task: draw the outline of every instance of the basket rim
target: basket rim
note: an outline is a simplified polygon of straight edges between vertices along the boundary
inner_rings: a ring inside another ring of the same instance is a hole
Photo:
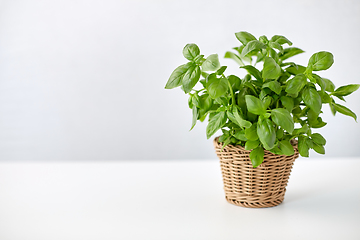
[[[229,144],[224,147],[227,151],[232,151],[237,150],[243,152],[249,155],[252,150],[247,150],[243,147],[240,145],[233,145]],[[298,150],[298,141],[292,138],[291,143],[295,151],[293,155],[288,156],[289,157],[297,154]],[[223,143],[220,143],[218,140],[220,136],[216,136],[213,141],[215,148],[220,148],[220,150],[223,146]],[[264,150],[264,154],[267,155],[282,156],[286,156],[288,155],[285,155],[275,154],[265,149]]]

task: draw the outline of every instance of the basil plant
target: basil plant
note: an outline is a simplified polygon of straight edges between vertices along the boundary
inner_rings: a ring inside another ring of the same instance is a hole
[[[266,36],[262,36],[258,39],[248,32],[239,32],[234,35],[241,43],[239,47],[233,48],[233,52],[226,52],[225,57],[232,59],[248,72],[243,78],[238,76],[225,74],[227,66],[221,66],[217,54],[209,55],[206,59],[200,52],[199,47],[195,44],[187,44],[182,51],[188,62],[176,68],[172,73],[165,87],[167,89],[179,87],[189,96],[188,104],[193,113],[191,130],[195,125],[197,120],[204,121],[208,115],[208,122],[206,133],[208,139],[220,129],[223,133],[218,140],[225,146],[229,144],[242,146],[247,150],[251,150],[250,157],[253,167],[257,167],[263,162],[265,149],[275,154],[284,155],[294,155],[294,150],[290,141],[295,138],[298,142],[298,149],[301,156],[308,157],[310,148],[321,154],[325,153],[324,146],[327,142],[321,134],[312,132],[312,129],[324,127],[326,124],[320,116],[323,104],[328,104],[334,115],[338,112],[356,119],[356,114],[346,107],[336,102],[337,98],[345,102],[344,97],[359,89],[360,84],[352,84],[335,88],[333,82],[326,78],[321,77],[317,73],[331,67],[334,61],[332,53],[324,51],[318,52],[312,55],[306,67],[287,60],[304,51],[296,47],[286,47],[293,44],[285,36],[275,35],[269,40]]]

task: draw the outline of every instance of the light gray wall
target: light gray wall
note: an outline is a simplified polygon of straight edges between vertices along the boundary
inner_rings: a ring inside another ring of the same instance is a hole
[[[164,86],[172,70],[186,61],[181,55],[184,44],[193,42],[198,44],[205,55],[217,52],[221,56],[228,50],[239,44],[233,33],[240,31],[249,31],[256,36],[280,34],[286,36],[298,47],[307,52],[293,59],[305,65],[312,53],[323,50],[332,52],[336,59],[332,68],[321,75],[335,82],[337,86],[352,83],[359,83],[360,0],[325,1],[303,0],[248,1],[228,0],[223,1],[199,0],[166,1],[162,0],[127,0],[123,1],[107,0],[42,0],[0,1],[0,160],[11,160],[156,159],[178,159],[215,158],[211,140],[206,140],[204,123],[198,125],[190,133],[191,111],[187,107],[187,97],[178,89],[164,91]],[[360,133],[360,125],[349,117],[343,116],[332,117],[326,105],[324,118],[329,124],[320,131],[329,140],[326,148],[328,157],[343,156],[360,156],[358,137]],[[360,92],[348,97],[346,105],[360,115]],[[228,65],[230,72],[243,74],[231,60],[221,60],[222,65]]]

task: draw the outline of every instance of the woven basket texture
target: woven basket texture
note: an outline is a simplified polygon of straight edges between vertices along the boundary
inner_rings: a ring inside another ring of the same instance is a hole
[[[292,142],[296,154],[289,156],[281,155],[277,155],[265,150],[263,163],[256,168],[253,168],[249,155],[251,151],[246,150],[241,146],[226,145],[222,150],[222,143],[218,143],[218,138],[214,138],[214,144],[216,153],[220,160],[222,174],[226,199],[229,202],[235,205],[252,208],[260,208],[278,206],[284,199],[286,188],[292,167],[295,160],[299,155],[296,141]]]

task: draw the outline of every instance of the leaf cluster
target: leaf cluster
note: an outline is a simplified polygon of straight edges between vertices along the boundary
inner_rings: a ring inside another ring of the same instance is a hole
[[[220,129],[223,133],[218,140],[225,146],[229,144],[243,146],[246,150],[251,150],[250,157],[254,168],[263,163],[264,149],[278,155],[291,155],[295,153],[291,141],[295,138],[298,142],[298,149],[301,156],[308,157],[310,148],[321,154],[325,153],[324,146],[326,142],[325,138],[319,133],[313,133],[313,129],[324,127],[326,124],[321,117],[323,104],[328,104],[334,115],[338,112],[356,119],[356,114],[346,107],[337,103],[335,98],[345,101],[344,97],[359,89],[360,84],[351,84],[336,88],[332,81],[317,74],[318,71],[326,70],[331,67],[334,61],[333,56],[330,52],[322,51],[316,53],[311,56],[306,67],[287,60],[305,51],[292,46],[292,42],[283,36],[276,35],[269,39],[264,35],[258,39],[248,32],[239,32],[234,35],[240,42],[240,46],[233,48],[233,51],[226,52],[224,57],[232,59],[248,72],[243,78],[235,75],[225,75],[227,66],[221,66],[217,54],[212,54],[205,58],[196,44],[187,44],[182,51],[188,62],[176,68],[172,73],[165,87],[167,89],[179,87],[189,96],[188,104],[193,114],[191,130],[198,121],[204,121],[208,119],[206,134],[208,139]],[[200,86],[197,91],[194,86]]]

